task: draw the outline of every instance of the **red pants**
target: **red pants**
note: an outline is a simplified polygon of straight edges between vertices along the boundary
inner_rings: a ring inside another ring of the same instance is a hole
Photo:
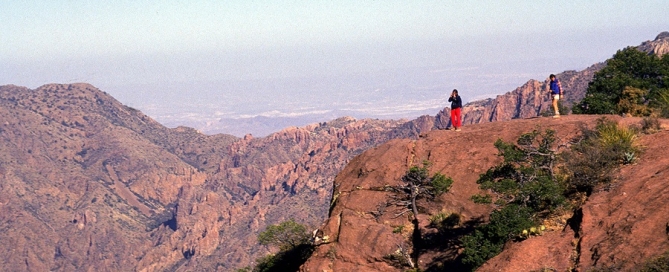
[[[450,119],[451,117],[451,123],[454,128],[459,128],[462,126],[461,113],[461,108],[454,108],[456,109],[451,109],[451,114]]]

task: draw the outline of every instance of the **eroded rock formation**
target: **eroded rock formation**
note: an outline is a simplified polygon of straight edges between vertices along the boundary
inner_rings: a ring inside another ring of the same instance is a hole
[[[537,118],[471,125],[461,132],[449,131],[432,131],[415,140],[393,140],[365,152],[351,161],[335,180],[334,186],[335,196],[329,218],[321,229],[330,242],[319,245],[310,259],[302,266],[301,271],[404,271],[410,267],[399,262],[398,252],[405,250],[411,253],[412,216],[407,214],[398,215],[403,208],[389,205],[395,192],[385,188],[400,185],[402,177],[411,166],[427,160],[433,163],[431,173],[439,172],[453,178],[454,182],[450,191],[433,202],[419,202],[422,212],[418,217],[421,233],[426,240],[437,231],[429,225],[429,217],[442,212],[460,214],[461,222],[452,232],[449,238],[432,244],[428,243],[422,248],[417,264],[422,271],[438,270],[463,271],[457,260],[461,250],[458,238],[472,231],[471,226],[486,221],[492,206],[472,203],[470,196],[481,192],[476,182],[479,176],[501,160],[492,143],[499,138],[512,143],[523,133],[535,130],[552,129],[556,131],[559,143],[569,145],[571,139],[580,133],[581,127],[593,127],[601,116],[581,116],[571,115],[559,119]],[[481,267],[478,271],[539,271],[547,267],[560,271],[587,271],[592,268],[618,268],[624,271],[637,271],[643,262],[669,250],[669,234],[665,231],[669,218],[669,187],[664,173],[669,171],[669,158],[660,154],[669,147],[664,139],[669,138],[669,123],[665,122],[665,130],[655,134],[642,136],[639,142],[647,148],[636,164],[624,166],[611,187],[598,190],[590,196],[582,208],[548,232],[520,242],[508,242],[502,253]],[[623,125],[638,125],[641,119],[609,116]]]

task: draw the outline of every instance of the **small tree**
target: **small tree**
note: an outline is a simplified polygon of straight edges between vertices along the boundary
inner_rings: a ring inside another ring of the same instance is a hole
[[[464,248],[462,262],[475,269],[489,259],[500,253],[504,244],[520,234],[522,230],[537,224],[542,216],[546,216],[557,208],[566,204],[564,185],[556,179],[555,169],[557,157],[556,137],[554,130],[547,130],[543,133],[535,130],[519,137],[516,144],[503,142],[500,138],[494,145],[504,159],[501,164],[493,167],[479,177],[478,183],[481,189],[486,190],[488,194],[472,196],[472,200],[478,203],[494,204],[496,209],[490,214],[490,220],[487,224],[477,227],[473,233],[462,238]]]
[[[297,271],[302,264],[307,260],[313,251],[313,246],[309,242],[310,236],[305,226],[295,222],[292,218],[279,224],[268,226],[265,231],[261,232],[258,237],[260,244],[268,246],[276,246],[281,250],[276,254],[272,254],[262,257],[257,260],[257,264],[253,270],[255,272],[288,271]]]
[[[585,96],[573,109],[573,113],[592,114],[617,114],[628,113],[634,115],[647,116],[655,112],[664,116],[669,115],[669,105],[665,99],[669,91],[669,58],[645,53],[633,47],[629,47],[619,51],[610,59],[606,63],[606,67],[597,72],[589,85]]]
[[[308,244],[310,236],[305,226],[298,223],[291,219],[278,224],[268,226],[265,231],[261,232],[258,237],[258,241],[263,245],[269,245],[276,246],[283,251],[289,250],[299,245]]]
[[[408,212],[413,212],[413,218],[414,229],[413,238],[413,262],[410,261],[412,268],[418,256],[422,243],[422,236],[420,232],[418,219],[417,218],[418,212],[417,200],[424,198],[430,200],[444,193],[448,192],[453,182],[451,178],[439,173],[435,173],[431,178],[429,175],[429,169],[432,164],[428,161],[423,161],[423,167],[412,166],[402,178],[404,184],[394,188],[399,194],[395,196],[392,204],[405,207],[403,211],[399,212],[398,216]]]
[[[431,165],[429,161],[423,161],[423,167],[412,166],[402,178],[405,185],[398,187],[407,194],[403,196],[405,206],[411,209],[414,215],[414,220],[419,212],[416,204],[416,200],[423,198],[433,199],[437,196],[447,192],[452,184],[454,180],[440,173],[435,173],[430,179],[429,174],[429,168]]]

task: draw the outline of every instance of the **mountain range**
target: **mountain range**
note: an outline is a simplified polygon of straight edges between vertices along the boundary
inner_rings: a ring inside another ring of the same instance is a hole
[[[328,219],[333,192],[337,186],[364,186],[346,178],[351,169],[362,169],[363,176],[383,174],[383,180],[396,180],[394,175],[406,169],[407,157],[381,151],[398,149],[413,153],[416,144],[435,138],[434,148],[456,140],[469,147],[491,145],[494,136],[513,136],[501,132],[542,124],[544,119],[535,118],[548,108],[549,99],[545,91],[546,81],[531,80],[515,90],[492,99],[473,102],[463,106],[466,138],[458,139],[453,135],[445,136],[449,115],[448,107],[434,116],[423,116],[411,121],[342,118],[301,127],[290,127],[262,138],[232,136],[223,134],[207,135],[188,127],[167,128],[135,109],[125,106],[106,93],[88,84],[50,84],[34,89],[11,85],[0,86],[0,178],[0,238],[2,242],[0,271],[74,271],[100,269],[119,271],[230,271],[247,265],[271,251],[257,243],[256,235],[266,227],[292,218],[315,229],[331,226],[333,218]],[[570,105],[582,98],[592,77],[604,64],[599,63],[579,72],[569,71],[557,74],[566,90],[566,104]],[[468,150],[479,162],[461,156],[468,168],[457,168],[470,180],[497,158],[495,154]],[[664,55],[669,47],[669,34],[663,32],[653,41],[644,42],[638,49]],[[567,130],[594,122],[586,117],[561,120]],[[371,256],[359,242],[357,247],[343,244],[337,252],[343,254],[348,250],[365,251],[359,256]],[[305,265],[305,269],[327,266],[317,255]],[[353,231],[363,230],[363,226],[352,224],[344,227]],[[372,165],[360,168],[363,158]],[[338,199],[336,209],[347,203]],[[368,265],[351,261],[345,265]],[[468,197],[466,189],[459,198]],[[395,167],[398,158],[404,164]],[[510,119],[532,119],[508,122]],[[472,210],[471,215],[484,210]]]

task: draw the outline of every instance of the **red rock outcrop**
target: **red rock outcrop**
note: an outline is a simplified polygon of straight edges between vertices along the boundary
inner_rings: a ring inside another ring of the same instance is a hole
[[[552,129],[557,132],[560,143],[568,145],[570,139],[578,134],[583,126],[594,127],[599,116],[572,116],[557,119],[549,118],[536,118],[471,125],[461,132],[447,131],[434,131],[427,133],[417,140],[393,140],[367,151],[353,159],[335,178],[333,204],[329,218],[321,229],[329,242],[319,245],[310,259],[302,266],[301,271],[404,271],[393,261],[400,248],[408,249],[412,225],[409,216],[397,216],[399,209],[386,205],[394,193],[383,188],[400,184],[402,175],[412,166],[429,159],[432,163],[432,172],[440,172],[454,179],[452,189],[436,201],[419,203],[425,213],[419,217],[422,235],[428,235],[434,231],[428,227],[429,216],[445,211],[460,213],[464,223],[460,230],[466,231],[465,225],[486,219],[491,207],[472,203],[469,197],[480,192],[476,183],[478,176],[500,161],[493,143],[498,138],[514,142],[520,134],[537,129]],[[591,268],[616,267],[626,271],[638,269],[640,263],[669,250],[669,237],[665,229],[669,221],[669,187],[664,176],[669,168],[669,159],[660,155],[668,146],[669,130],[642,136],[639,142],[648,149],[636,164],[623,167],[612,189],[595,191],[582,208],[582,220],[573,229],[565,223],[564,227],[520,242],[509,242],[502,253],[481,267],[479,271],[538,271],[545,268],[586,271]],[[439,268],[457,272],[458,243],[456,239],[424,250],[418,260],[418,267],[424,270]],[[623,125],[638,124],[642,119],[609,116]],[[669,126],[669,122],[664,121],[665,130]]]

